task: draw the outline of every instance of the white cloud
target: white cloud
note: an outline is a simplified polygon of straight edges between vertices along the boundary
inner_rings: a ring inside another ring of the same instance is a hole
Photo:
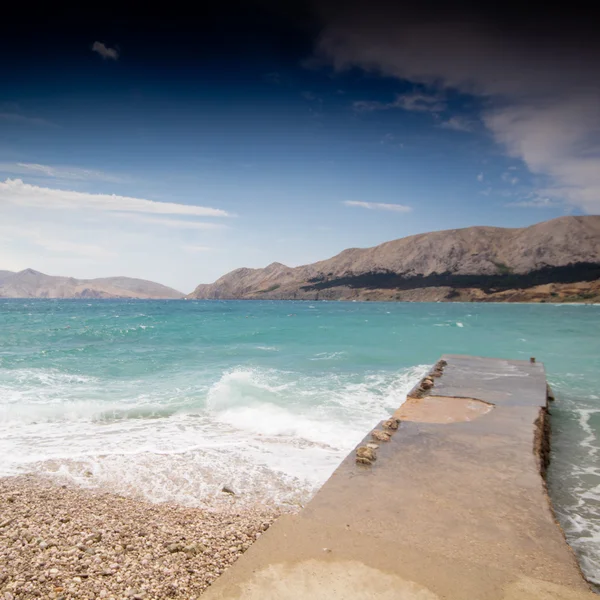
[[[482,182],[484,181],[484,175],[483,173],[479,173],[477,176],[477,181]]]
[[[367,112],[396,109],[417,112],[427,112],[436,113],[445,110],[446,106],[442,96],[438,94],[427,94],[419,92],[415,92],[407,94],[399,95],[391,102],[387,103],[376,101],[357,101],[353,103],[353,108],[358,112]]]
[[[211,252],[215,249],[213,248],[208,246],[204,246],[192,244],[186,244],[181,247],[186,251],[192,253],[196,253]]]
[[[571,93],[568,97],[556,98],[542,102],[521,103],[488,112],[484,120],[499,143],[506,147],[510,156],[523,159],[533,173],[550,176],[551,185],[538,191],[541,196],[552,196],[556,200],[563,200],[589,213],[600,212],[600,152],[598,148],[600,141],[600,112],[597,95]]]
[[[312,92],[308,91],[304,91],[303,93],[302,91],[302,97],[306,100],[310,102],[314,101],[319,100],[318,96]]]
[[[224,224],[220,223],[193,221],[189,221],[177,219],[154,217],[142,215],[126,213],[121,213],[120,217],[134,222],[162,227],[166,227],[178,229],[201,230],[215,230],[227,228]]]
[[[122,275],[158,281],[189,292],[201,281],[211,281],[243,263],[251,254],[244,230],[240,229],[232,236],[223,219],[199,218],[226,215],[224,211],[180,204],[155,202],[144,199],[71,192],[0,180],[0,269],[20,270],[29,267],[43,272],[83,278],[104,277]]]
[[[412,211],[412,207],[404,205],[372,202],[354,201],[343,201],[344,205],[352,207],[359,207],[372,210],[381,210],[406,213]]]
[[[0,163],[0,172],[3,172],[20,175],[27,175],[79,181],[91,180],[104,181],[118,183],[124,180],[121,178],[104,172],[68,166],[53,166],[31,163],[13,162],[15,163]]]
[[[56,127],[56,124],[52,123],[52,122],[45,119],[34,117],[29,117],[24,115],[20,113],[12,112],[0,112],[0,120],[26,125],[30,125],[46,127]]]
[[[63,240],[49,239],[40,239],[35,242],[40,246],[52,252],[74,255],[81,257],[96,259],[103,259],[117,257],[117,253],[101,246],[92,244],[78,243]]]
[[[540,197],[527,200],[519,201],[505,204],[506,207],[533,208],[555,208],[561,204],[548,198]]]
[[[507,171],[503,173],[501,177],[503,181],[504,181],[511,184],[511,185],[515,185],[520,181],[518,177],[515,176],[511,173]]]
[[[117,257],[117,253],[100,245],[83,242],[75,242],[55,237],[37,226],[19,226],[13,224],[7,227],[5,226],[0,226],[0,233],[4,240],[14,242],[17,240],[26,240],[32,244],[47,251],[51,254],[75,255],[79,258],[95,260],[99,260]]]
[[[318,44],[318,52],[338,69],[358,67],[427,87],[440,93],[452,90],[481,99],[483,122],[498,143],[513,157],[524,161],[530,172],[548,179],[551,185],[537,191],[543,196],[566,202],[588,213],[600,212],[600,85],[596,53],[584,50],[597,48],[596,37],[559,40],[561,31],[548,31],[537,25],[536,36],[521,35],[518,30],[508,46],[502,27],[473,21],[412,14],[403,14],[400,8],[356,14],[351,3],[344,11],[331,15]],[[357,110],[381,110],[393,107],[379,103],[363,103]],[[364,18],[373,20],[364,24]]]
[[[448,119],[440,123],[440,127],[457,131],[472,132],[474,129],[474,125],[472,121],[464,117],[460,116],[453,116]]]
[[[65,211],[84,210],[119,212],[130,212],[152,214],[211,217],[225,217],[230,215],[224,210],[193,205],[164,202],[114,195],[85,193],[37,186],[25,183],[19,179],[8,179],[0,184],[0,205],[8,203],[17,206],[61,210]]]
[[[97,53],[104,59],[118,60],[119,56],[119,51],[115,48],[111,48],[107,46],[103,43],[96,40],[91,47],[92,51]]]

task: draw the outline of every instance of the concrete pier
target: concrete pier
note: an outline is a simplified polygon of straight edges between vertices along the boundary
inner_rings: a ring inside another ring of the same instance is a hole
[[[442,357],[430,379],[417,385],[393,417],[401,421],[395,430],[395,420],[378,424],[378,441],[370,433],[359,445],[369,457],[373,451],[376,458],[359,465],[355,450],[346,458],[305,509],[295,516],[283,516],[203,596],[203,600],[379,599],[418,600],[598,600],[582,577],[574,556],[554,518],[542,476],[548,452],[547,419],[547,385],[542,363],[450,355]]]

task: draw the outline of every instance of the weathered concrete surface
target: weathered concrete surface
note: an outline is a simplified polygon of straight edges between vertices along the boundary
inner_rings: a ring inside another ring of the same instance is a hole
[[[542,364],[450,355],[443,358],[449,363],[426,397],[411,401],[396,413],[403,420],[389,442],[380,442],[375,463],[369,466],[356,464],[354,452],[348,456],[300,515],[283,517],[203,595],[203,599],[302,599],[503,600],[570,600],[597,599],[583,580],[573,554],[553,518],[534,447],[538,420],[546,405],[546,380]]]

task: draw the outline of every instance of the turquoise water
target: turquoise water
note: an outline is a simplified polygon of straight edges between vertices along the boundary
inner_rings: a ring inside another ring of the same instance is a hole
[[[551,415],[554,432],[550,485],[560,519],[590,578],[600,573],[600,306],[303,302],[102,301],[0,300],[0,475],[39,471],[88,486],[101,486],[119,492],[190,504],[209,504],[224,495],[219,492],[224,484],[234,487],[243,500],[303,504],[369,428],[396,408],[416,381],[443,352],[523,359],[533,356],[544,362],[557,399]]]

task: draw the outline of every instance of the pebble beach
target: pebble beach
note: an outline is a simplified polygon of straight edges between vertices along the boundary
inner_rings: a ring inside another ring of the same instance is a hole
[[[157,600],[167,598],[192,600],[199,597],[206,588],[265,532],[278,516],[277,510],[266,507],[237,506],[235,497],[215,509],[183,507],[171,504],[156,504],[104,492],[62,485],[38,475],[0,478],[0,599],[5,600],[23,600],[34,598],[93,600],[108,599]]]

